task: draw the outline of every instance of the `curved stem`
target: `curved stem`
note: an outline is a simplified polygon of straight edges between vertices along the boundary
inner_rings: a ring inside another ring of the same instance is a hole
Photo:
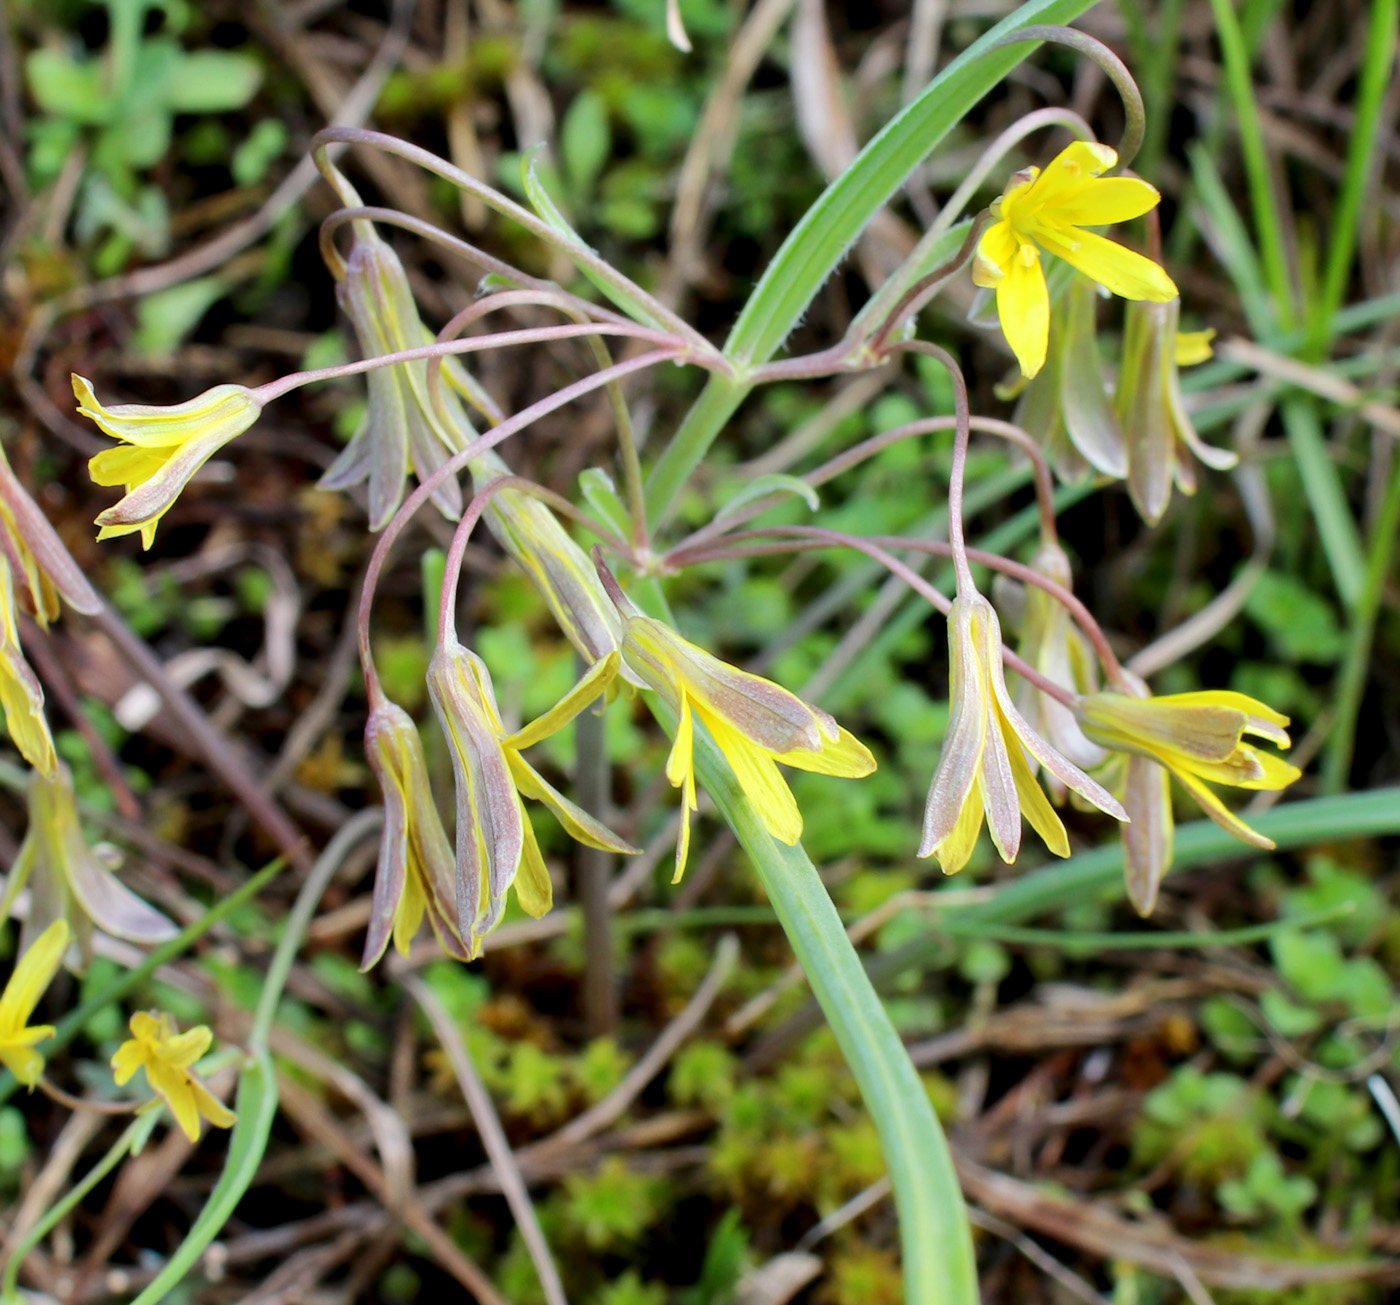
[[[684,338],[699,354],[719,360],[725,366],[719,351],[697,331],[676,314],[647,293],[577,238],[568,236],[465,171],[426,150],[385,134],[361,128],[331,127],[318,132],[312,142],[312,153],[319,161],[329,144],[342,143],[368,146],[405,159],[446,180],[480,199],[496,212],[511,219],[609,284],[623,290],[627,296],[645,306],[647,312],[670,331]]]
[[[423,345],[386,354],[327,367],[289,374],[252,390],[254,400],[263,405],[305,385],[363,373],[392,365],[521,344],[538,343],[598,334],[634,337],[662,346],[668,356],[680,355],[684,347],[673,335],[632,324],[584,323],[525,329]]]
[[[745,532],[723,545],[669,553],[666,562],[677,567],[708,561],[839,547],[859,551],[885,567],[945,616],[950,612],[952,601],[886,549],[903,548],[956,558],[952,545],[941,541],[919,541],[895,537],[858,536],[819,527],[791,526]],[[1046,590],[1093,623],[1093,618],[1072,594],[1052,582],[1020,564],[979,549],[966,549],[968,559],[1005,571]],[[1011,649],[1003,646],[1003,661],[1038,689],[1073,709],[1077,695],[1039,672]],[[1110,675],[1119,664],[1105,641],[1101,646],[1111,660]],[[1093,627],[1102,641],[1102,633],[1095,623]]]
[[[661,349],[615,364],[604,371],[582,379],[512,416],[451,457],[411,493],[397,511],[380,536],[366,570],[357,616],[361,660],[370,697],[381,693],[369,644],[369,621],[375,590],[389,551],[401,532],[441,483],[464,468],[470,461],[539,419],[612,381],[663,361],[680,359],[680,351]]]
[[[948,372],[954,388],[956,423],[948,501],[949,507],[948,532],[959,593],[976,592],[967,559],[964,525],[963,499],[970,434],[970,403],[965,379],[957,362],[947,350],[931,342],[912,340],[898,343],[893,349],[920,352],[940,362]]]
[[[918,313],[967,262],[985,230],[991,216],[984,211],[974,219],[961,246],[951,259],[913,283],[897,301],[882,324],[877,329],[869,344],[870,352],[879,358],[888,351],[890,337],[902,322]]]
[[[1146,117],[1140,90],[1124,62],[1102,42],[1080,30],[1060,25],[1034,25],[1003,38],[998,44],[1008,45],[1024,41],[1047,41],[1062,45],[1088,57],[1102,69],[1120,95],[1125,115],[1124,129],[1117,149],[1118,161],[1116,170],[1120,171],[1128,167],[1139,151],[1144,137]]]

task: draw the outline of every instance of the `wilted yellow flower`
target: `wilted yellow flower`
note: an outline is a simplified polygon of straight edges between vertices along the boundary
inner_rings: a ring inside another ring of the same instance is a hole
[[[19,751],[36,771],[43,774],[52,774],[58,763],[44,709],[44,694],[37,678],[25,659],[20,641],[12,571],[8,562],[0,556],[0,704],[3,708],[6,728]]]
[[[494,493],[484,513],[486,524],[503,549],[528,573],[566,636],[583,657],[591,663],[620,648],[622,623],[614,606],[599,581],[596,570],[582,548],[572,539],[549,506],[525,491],[509,488]],[[491,450],[469,463],[477,493],[511,472],[508,465]],[[624,665],[620,670],[625,678],[632,678]]]
[[[132,943],[154,946],[177,935],[176,925],[125,887],[87,844],[80,823],[69,769],[59,761],[51,775],[32,774],[28,794],[29,828],[11,868],[0,909],[3,918],[17,893],[28,883],[31,899],[23,937],[32,939],[56,920],[66,920],[83,960],[90,958],[93,927]]]
[[[860,778],[876,770],[876,761],[864,745],[826,713],[770,681],[735,668],[682,638],[665,623],[641,614],[624,595],[600,560],[598,572],[624,621],[623,658],[634,673],[666,702],[676,716],[676,730],[665,770],[670,783],[681,790],[683,807],[674,878],[679,881],[688,859],[691,813],[698,809],[693,748],[696,723],[703,727],[723,754],[748,802],[769,834],[782,843],[796,845],[804,829],[800,810],[776,763],[836,777]]]
[[[1238,463],[1235,453],[1205,444],[1198,436],[1186,410],[1177,373],[1183,358],[1193,362],[1209,357],[1211,332],[1178,334],[1180,299],[1174,298],[1165,303],[1131,303],[1126,310],[1122,363],[1114,402],[1127,447],[1129,492],[1142,518],[1151,525],[1161,519],[1170,501],[1173,480],[1186,495],[1195,492],[1196,478],[1191,452],[1213,470],[1227,470]]]
[[[995,221],[978,242],[973,271],[975,284],[996,289],[998,317],[1025,376],[1034,377],[1046,360],[1051,303],[1039,251],[1053,253],[1112,292],[1128,299],[1171,300],[1178,294],[1175,285],[1157,263],[1083,228],[1113,224],[1144,215],[1161,199],[1154,186],[1130,177],[1104,178],[1101,174],[1117,163],[1116,151],[1100,144],[1075,141],[1042,171],[1034,167],[1017,174],[991,210]]]
[[[101,610],[101,600],[41,510],[15,476],[4,453],[0,447],[0,548],[13,573],[16,600],[44,627],[60,613],[60,597],[76,610],[91,615]]]
[[[1027,755],[1068,788],[1119,821],[1127,818],[1121,805],[1110,793],[1061,755],[1033,730],[1016,708],[1005,683],[1000,625],[992,605],[976,591],[957,595],[948,617],[951,718],[941,757],[933,777],[926,806],[920,857],[936,856],[945,873],[957,873],[969,860],[982,826],[984,813],[994,845],[1005,862],[1012,863],[1020,850],[1022,814],[1055,855],[1069,856],[1067,832],[1036,780]]]
[[[68,944],[68,926],[59,919],[46,928],[23,953],[0,997],[0,1061],[25,1087],[33,1089],[43,1071],[44,1057],[33,1047],[54,1034],[54,1026],[27,1026],[30,1017],[57,972]]]
[[[406,957],[426,915],[434,934],[447,954],[469,961],[474,954],[459,930],[456,874],[453,853],[433,797],[420,735],[410,715],[396,704],[383,699],[372,706],[365,734],[366,755],[382,791],[385,816],[371,915],[360,969],[369,970],[382,956],[392,936],[396,949]]]
[[[102,451],[89,461],[89,473],[96,485],[122,485],[127,493],[117,504],[97,515],[100,540],[140,531],[144,548],[150,548],[158,521],[209,457],[256,422],[262,406],[253,390],[232,383],[218,386],[195,398],[172,406],[124,404],[105,407],[98,402],[89,381],[73,373],[71,380],[81,414],[93,420],[105,434],[125,443]]]
[[[459,361],[447,356],[441,363],[444,381],[440,408],[433,405],[427,383],[427,359],[375,368],[366,375],[368,403],[365,421],[319,483],[324,489],[342,489],[369,480],[369,523],[377,531],[391,518],[402,497],[410,466],[422,482],[474,439],[476,434],[456,394],[472,395],[476,390]],[[342,280],[337,284],[337,299],[350,319],[365,357],[381,356],[431,343],[435,337],[420,318],[404,268],[395,251],[365,222],[356,222],[354,241]],[[434,492],[433,501],[446,516],[456,518],[462,511],[461,490],[456,478],[448,478]]]
[[[489,671],[482,660],[444,631],[428,669],[428,690],[449,745],[454,766],[456,802],[456,861],[458,925],[474,956],[480,953],[481,939],[499,923],[509,888],[514,885],[520,905],[531,916],[541,916],[552,906],[552,884],[521,796],[546,804],[573,839],[590,846],[629,855],[638,851],[556,790],[526,762],[520,752],[557,732],[605,692],[619,669],[616,651],[594,663],[576,685],[552,709],[516,733],[508,734],[502,724]]]
[[[137,1012],[130,1017],[129,1026],[132,1038],[120,1045],[111,1062],[116,1085],[123,1086],[143,1067],[149,1087],[167,1106],[190,1141],[198,1141],[201,1133],[201,1117],[217,1128],[230,1128],[236,1120],[236,1115],[213,1095],[190,1068],[207,1053],[212,1042],[212,1033],[205,1025],[196,1026],[182,1034],[177,1032],[173,1018],[162,1012]]]
[[[1298,768],[1244,740],[1247,736],[1264,739],[1282,748],[1289,747],[1288,718],[1245,694],[1228,691],[1206,691],[1151,697],[1139,681],[1140,698],[1121,692],[1103,692],[1082,697],[1075,712],[1087,738],[1107,749],[1146,759],[1174,776],[1218,826],[1256,848],[1273,849],[1274,843],[1252,829],[1228,809],[1207,784],[1220,783],[1251,790],[1281,790],[1301,776]],[[1156,825],[1163,827],[1152,835],[1154,842],[1129,851],[1140,863],[1139,875],[1159,880],[1171,858],[1171,806],[1160,814],[1163,781],[1136,766],[1137,801],[1152,804]]]

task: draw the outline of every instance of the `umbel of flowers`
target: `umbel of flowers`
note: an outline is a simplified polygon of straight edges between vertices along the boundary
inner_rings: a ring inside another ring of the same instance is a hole
[[[723,370],[731,364],[644,292],[549,224],[534,226],[614,291],[627,313],[613,313],[479,254],[500,292],[486,295],[435,336],[420,318],[402,265],[337,172],[324,166],[348,206],[326,228],[352,227],[348,257],[324,240],[341,301],[366,359],[249,389],[227,384],[172,408],[101,404],[87,380],[73,378],[81,410],[120,443],[92,460],[94,480],[125,486],[125,498],[97,518],[104,538],[138,530],[149,547],[158,521],[207,459],[230,444],[274,398],[299,385],[367,371],[370,397],[365,422],[322,484],[348,490],[366,484],[370,528],[381,531],[360,613],[360,641],[370,705],[365,748],[384,795],[385,824],[363,964],[374,965],[392,943],[406,954],[425,923],[446,953],[470,961],[501,919],[511,891],[529,915],[550,910],[554,888],[526,803],[545,806],[576,841],[624,855],[633,845],[553,786],[525,754],[586,711],[641,694],[673,737],[664,770],[682,805],[674,874],[684,872],[698,800],[695,747],[702,734],[715,745],[769,836],[789,845],[801,838],[803,819],[782,767],[855,780],[875,770],[874,754],[821,708],[687,640],[655,601],[657,582],[682,564],[653,541],[628,423],[618,422],[626,503],[605,523],[514,475],[495,447],[556,407],[662,360]],[[975,585],[961,521],[970,418],[961,398],[948,507],[957,596],[929,598],[948,612],[950,725],[927,798],[919,856],[934,856],[949,874],[969,863],[984,824],[1004,861],[1018,858],[1024,819],[1054,855],[1069,855],[1071,838],[1057,807],[1069,794],[1120,822],[1131,900],[1146,913],[1171,860],[1171,776],[1236,837],[1264,845],[1208,785],[1279,789],[1298,772],[1248,739],[1287,746],[1286,720],[1252,698],[1222,693],[1156,698],[1117,663],[1105,635],[1074,596],[1068,558],[1048,535],[1030,567],[983,554],[976,559],[1029,582],[1019,655],[1005,645],[997,610]],[[1194,457],[1221,469],[1235,458],[1198,440],[1182,400],[1176,368],[1209,355],[1208,333],[1180,335],[1178,288],[1156,260],[1095,230],[1142,218],[1159,203],[1154,187],[1117,169],[1115,150],[1080,140],[1046,163],[1015,174],[981,221],[969,250],[972,280],[994,292],[999,321],[1026,383],[1019,411],[1046,443],[1036,458],[1067,476],[1121,478],[1146,521],[1165,512],[1172,487],[1195,488]],[[585,666],[579,682],[539,719],[516,729],[504,719],[488,667],[456,634],[455,597],[465,543],[479,519],[530,578]],[[384,554],[427,501],[457,523],[427,687],[453,763],[455,802],[451,835],[435,804],[417,723],[382,692],[370,655],[369,620]],[[472,377],[461,356],[488,347],[608,335],[632,337],[654,352],[612,365],[510,418]],[[50,772],[34,687],[6,648],[0,620],[0,686],[20,746]],[[1110,388],[1095,345],[1097,299],[1104,292],[1129,300],[1120,374]],[[873,364],[922,344],[894,317],[858,352],[829,351],[809,374]],[[528,304],[560,311],[562,326],[455,338],[462,327],[502,308]],[[720,519],[698,531],[689,558],[744,555]],[[583,520],[602,541],[592,560],[565,521]],[[830,542],[871,551],[868,542],[828,530]],[[530,216],[496,196],[492,205],[520,221]],[[83,900],[72,872],[51,877]],[[127,929],[153,934],[150,919]]]

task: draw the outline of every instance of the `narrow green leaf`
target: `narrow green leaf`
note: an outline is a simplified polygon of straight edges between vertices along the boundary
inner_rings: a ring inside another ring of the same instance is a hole
[[[714,516],[715,521],[729,517],[744,507],[760,499],[775,495],[794,495],[803,499],[811,511],[817,511],[821,503],[816,490],[808,483],[795,476],[779,473],[757,476],[743,486],[718,509]]]

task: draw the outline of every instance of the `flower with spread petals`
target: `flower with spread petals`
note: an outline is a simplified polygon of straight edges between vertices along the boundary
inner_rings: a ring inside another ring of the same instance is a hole
[[[1117,154],[1111,148],[1091,142],[1074,142],[1042,171],[1034,167],[1018,174],[990,210],[994,221],[978,242],[973,273],[976,285],[996,289],[998,318],[1026,377],[1034,377],[1046,360],[1051,302],[1041,259],[1041,250],[1059,257],[1113,293],[1128,299],[1163,302],[1177,297],[1175,284],[1155,262],[1084,228],[1110,225],[1141,216],[1156,206],[1161,196],[1149,183],[1126,177],[1104,178],[1102,174],[1117,164]]]
[[[89,473],[96,485],[122,485],[126,496],[96,517],[100,540],[140,531],[145,549],[153,542],[157,524],[198,470],[222,447],[249,428],[259,417],[262,405],[255,392],[236,384],[220,385],[184,403],[168,406],[133,404],[105,406],[98,402],[90,382],[74,373],[71,378],[80,413],[94,421],[104,433],[123,443],[102,451],[89,460]]]
[[[1159,883],[1171,861],[1173,826],[1167,778],[1174,775],[1215,823],[1241,841],[1266,850],[1276,846],[1233,814],[1208,785],[1220,783],[1251,790],[1281,790],[1299,778],[1299,769],[1245,739],[1261,738],[1282,748],[1289,747],[1288,718],[1245,694],[1228,691],[1205,691],[1152,697],[1141,681],[1127,680],[1135,694],[1110,691],[1084,696],[1075,711],[1086,737],[1105,749],[1127,755],[1123,793],[1134,824],[1125,833],[1129,890],[1135,904],[1144,915],[1151,909]]]
[[[136,1012],[128,1022],[132,1038],[120,1045],[111,1062],[116,1084],[122,1087],[143,1067],[150,1090],[169,1108],[181,1129],[193,1143],[201,1136],[201,1117],[217,1128],[230,1128],[236,1120],[235,1113],[216,1098],[192,1071],[192,1067],[207,1053],[212,1042],[212,1032],[205,1026],[197,1026],[178,1034],[173,1018],[162,1012]]]
[[[706,731],[724,757],[760,822],[771,836],[783,844],[796,845],[803,831],[802,815],[777,763],[808,771],[846,778],[862,778],[877,769],[869,749],[826,713],[766,679],[735,668],[681,637],[663,622],[641,614],[623,594],[615,579],[595,554],[599,574],[624,621],[623,657],[635,674],[664,700],[676,717],[676,730],[665,773],[672,786],[681,789],[683,808],[674,879],[680,880],[688,858],[691,814],[698,809],[694,747],[696,725]]]
[[[38,680],[24,656],[20,640],[12,571],[8,562],[0,556],[0,704],[3,708],[6,728],[19,751],[36,771],[42,774],[52,774],[59,765],[44,710],[44,694]]]
[[[54,1035],[55,1029],[50,1025],[28,1026],[28,1020],[57,972],[68,944],[68,929],[65,921],[57,920],[44,930],[22,954],[0,996],[0,1061],[26,1088],[33,1089],[43,1071],[45,1057],[35,1049],[35,1045]]]
[[[1127,475],[1128,461],[1123,435],[1104,378],[1096,332],[1097,287],[1086,277],[1067,268],[1069,273],[1050,318],[1046,363],[1031,380],[1023,381],[1014,421],[1039,441],[1061,482],[1078,484],[1093,472],[1118,479]]]
[[[455,774],[457,911],[460,930],[474,956],[480,953],[481,939],[499,923],[512,884],[522,907],[531,916],[541,916],[552,906],[552,884],[521,797],[528,797],[547,806],[572,838],[589,846],[624,854],[638,851],[552,787],[521,755],[522,751],[557,732],[604,693],[617,674],[619,659],[616,651],[594,663],[575,686],[550,711],[515,733],[507,733],[501,720],[489,671],[482,660],[445,631],[432,658],[427,677],[431,700],[449,744]]]
[[[1026,721],[1013,702],[1004,678],[1001,631],[996,613],[987,599],[974,591],[957,595],[949,615],[951,720],[928,796],[919,856],[936,856],[946,874],[961,870],[972,854],[985,816],[992,840],[1003,860],[1010,864],[1019,852],[1022,814],[1056,856],[1069,856],[1067,832],[1035,778],[1031,761],[1038,762],[1050,775],[1102,811],[1123,821],[1125,810],[1110,793],[1052,748]]]
[[[413,719],[399,705],[381,699],[372,706],[365,734],[366,755],[383,794],[384,820],[370,921],[360,969],[367,970],[382,958],[391,937],[398,952],[406,957],[425,917],[444,951],[460,960],[472,960],[472,948],[464,941],[458,925],[456,872],[452,848],[434,801],[421,739]]]
[[[428,386],[426,359],[378,367],[367,374],[368,408],[362,425],[318,484],[325,489],[342,489],[369,480],[369,527],[377,531],[389,521],[401,500],[410,467],[422,482],[474,439],[476,433],[457,396],[469,398],[479,393],[459,361],[449,356],[442,360],[441,406],[434,406]],[[377,235],[370,223],[356,223],[354,241],[336,297],[349,318],[365,357],[380,356],[432,343],[434,336],[420,318],[403,265],[390,245]],[[456,477],[449,477],[434,492],[433,501],[448,518],[458,518],[464,505]]]
[[[1173,481],[1184,494],[1194,494],[1197,480],[1191,454],[1213,469],[1226,471],[1237,464],[1237,454],[1205,444],[1199,437],[1187,413],[1179,382],[1178,367],[1210,357],[1209,332],[1178,334],[1180,299],[1174,298],[1165,303],[1130,303],[1126,312],[1122,363],[1114,403],[1125,440],[1128,460],[1128,488],[1136,508],[1149,525],[1159,521],[1169,505]]]
[[[50,523],[16,477],[0,447],[0,550],[11,569],[18,603],[44,628],[60,614],[60,598],[75,610],[91,615],[101,611],[102,602]]]
[[[591,663],[620,648],[622,624],[616,609],[600,582],[591,560],[569,534],[548,505],[522,489],[505,488],[491,496],[484,515],[487,526],[502,548],[525,570],[546,601],[559,626],[582,657]],[[496,480],[511,474],[509,467],[494,451],[488,451],[469,464],[478,494]],[[624,678],[633,679],[625,665],[619,669]]]
[[[94,928],[123,940],[142,945],[157,945],[174,937],[179,931],[169,919],[126,888],[88,845],[79,820],[70,771],[59,761],[52,775],[32,774],[28,794],[29,827],[9,874],[0,909],[2,919],[17,893],[27,884],[30,889],[30,902],[23,935],[26,943],[58,919],[67,921],[82,963],[90,959]]]

